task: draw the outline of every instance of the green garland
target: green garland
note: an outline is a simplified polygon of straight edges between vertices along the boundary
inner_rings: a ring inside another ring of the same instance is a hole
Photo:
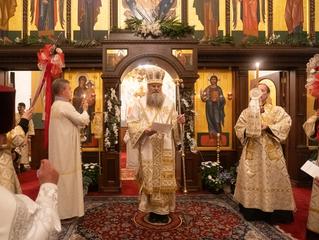
[[[194,33],[194,26],[189,26],[184,24],[180,22],[175,18],[169,19],[162,19],[154,20],[154,22],[148,23],[147,22],[142,20],[135,17],[133,17],[126,20],[125,21],[128,30],[134,31],[138,35],[140,35],[145,38],[149,37],[155,38],[160,37],[164,37],[174,39],[185,37],[187,35],[193,35]],[[143,32],[141,28],[143,24],[154,25],[159,24],[159,29],[160,33],[158,34],[151,31],[147,32]]]

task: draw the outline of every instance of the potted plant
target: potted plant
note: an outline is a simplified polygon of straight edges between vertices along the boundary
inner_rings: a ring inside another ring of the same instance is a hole
[[[84,196],[85,195],[86,195],[89,190],[89,188],[91,188],[95,191],[99,190],[98,189],[98,180],[100,173],[100,169],[101,167],[96,163],[83,163],[82,166],[83,187]]]
[[[220,163],[216,161],[214,162],[210,161],[206,161],[201,163],[201,170],[202,180],[204,187],[205,188],[214,193],[221,193],[223,189],[224,185],[224,181],[221,177],[221,175],[223,168],[220,164]]]
[[[229,193],[233,192],[235,186],[237,174],[236,169],[236,167],[231,167],[228,171],[227,169],[223,170],[220,174],[220,177],[224,183],[223,189],[225,193]]]

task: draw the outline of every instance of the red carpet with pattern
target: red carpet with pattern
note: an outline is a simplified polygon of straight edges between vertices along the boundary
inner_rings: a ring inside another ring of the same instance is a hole
[[[145,216],[137,211],[138,198],[134,197],[98,197],[87,199],[86,205],[87,209],[84,217],[80,218],[76,225],[74,235],[79,235],[86,239],[110,239],[115,240],[119,239],[134,240],[138,239],[140,240],[163,239],[167,240],[179,239],[183,240],[192,239],[228,240],[233,239],[259,239],[270,240],[274,239],[281,240],[285,240],[290,239],[276,228],[263,222],[246,222],[237,211],[237,204],[224,194],[219,195],[205,194],[203,195],[181,195],[177,197],[177,206],[176,211],[172,216],[172,221],[166,225],[159,228],[146,224]],[[180,224],[177,219],[181,219]]]
[[[305,237],[306,222],[307,220],[310,196],[311,192],[309,188],[294,188],[294,194],[296,202],[297,210],[295,214],[295,221],[291,224],[281,224],[280,228],[287,233],[289,233],[296,239],[302,240],[306,240]],[[36,199],[37,193],[38,195],[39,185],[35,170],[31,170],[18,175],[20,181],[23,193],[27,195],[33,199]],[[125,195],[126,196],[130,195],[132,196],[136,196],[138,192],[137,186],[135,182],[127,180],[128,181],[122,181],[122,191],[121,195]],[[89,195],[96,195],[100,196],[106,194],[100,193],[89,193]],[[134,209],[136,210],[136,205],[134,205]]]
[[[299,188],[295,187],[293,190],[297,208],[297,210],[294,215],[294,222],[290,224],[280,224],[279,227],[284,231],[289,233],[295,238],[299,240],[306,240],[305,236],[306,228],[308,213],[309,206],[311,193],[311,189],[309,188]]]

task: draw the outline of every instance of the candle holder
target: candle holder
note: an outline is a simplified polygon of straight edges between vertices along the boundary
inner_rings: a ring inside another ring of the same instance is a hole
[[[220,135],[221,137],[220,133],[217,133],[217,147],[216,151],[217,157],[217,161],[219,164],[220,160]]]

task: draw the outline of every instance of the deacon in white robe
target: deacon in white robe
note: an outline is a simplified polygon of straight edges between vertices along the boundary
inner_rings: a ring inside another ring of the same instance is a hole
[[[72,93],[69,81],[62,79],[58,79],[54,81],[52,86],[55,100],[51,108],[49,131],[49,160],[61,175],[58,184],[58,210],[60,219],[65,219],[75,217],[79,217],[84,215],[84,201],[81,162],[80,143],[80,128],[83,127],[89,123],[89,116],[87,112],[88,107],[87,102],[83,102],[83,112],[80,114],[71,103]]]
[[[31,200],[30,198],[23,194],[13,194],[0,185],[0,211],[2,216],[0,219],[0,240],[40,240],[57,239],[58,232],[61,231],[61,225],[57,210],[57,188],[56,183],[58,180],[58,174],[55,169],[53,169],[48,160],[42,160],[40,168],[38,172],[39,179],[41,183],[40,189],[36,201]]]
[[[315,180],[312,187],[311,200],[309,210],[307,225],[308,234],[307,232],[308,238],[311,239],[315,239],[315,236],[311,238],[310,235],[316,235],[317,239],[319,239],[319,184],[315,184]],[[319,112],[317,109],[318,113],[318,114],[312,116],[304,123],[303,127],[306,134],[308,138],[312,140],[316,140],[317,139],[318,129],[318,125],[319,123],[318,118]],[[317,166],[318,165],[319,167],[319,154],[316,161]]]
[[[261,90],[260,103],[260,114],[256,115],[250,106],[242,112],[235,126],[235,130],[236,134],[243,146],[242,154],[239,162],[237,179],[234,197],[240,204],[240,209],[244,216],[248,220],[264,220],[272,223],[289,222],[293,221],[293,212],[295,209],[295,204],[293,196],[292,189],[281,144],[287,138],[291,124],[291,118],[281,107],[272,105],[266,102],[270,92],[268,85],[262,84],[257,87]],[[260,126],[259,131],[250,128],[255,125],[258,120]]]
[[[186,121],[183,115],[178,116],[176,110],[174,103],[166,96],[162,92],[162,81],[166,72],[156,67],[148,69],[146,73],[148,86],[148,91],[146,96],[140,98],[136,98],[135,104],[129,108],[127,119],[130,142],[133,148],[138,149],[139,168],[137,176],[140,187],[140,195],[139,210],[143,212],[150,213],[148,217],[149,222],[154,223],[166,223],[169,221],[168,214],[175,210],[175,192],[177,188],[175,176],[175,144],[174,139],[178,139],[178,127],[177,123],[182,123]],[[168,131],[157,131],[151,127],[153,123],[165,124],[169,126]]]

